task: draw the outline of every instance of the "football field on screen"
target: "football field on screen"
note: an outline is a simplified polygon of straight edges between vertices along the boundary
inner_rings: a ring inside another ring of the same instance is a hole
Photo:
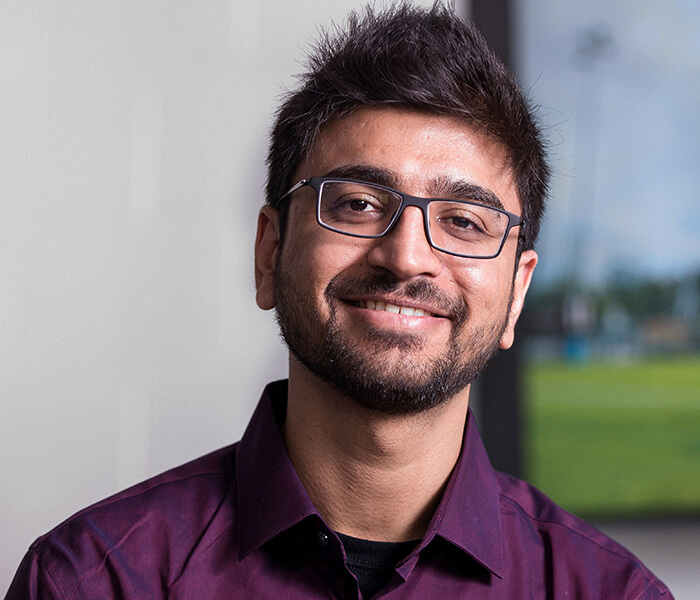
[[[527,402],[525,406],[526,478],[567,509],[577,514],[590,517],[634,517],[692,515],[700,515],[700,356],[642,360],[626,363],[591,362],[577,365],[561,363],[531,363],[526,370]]]

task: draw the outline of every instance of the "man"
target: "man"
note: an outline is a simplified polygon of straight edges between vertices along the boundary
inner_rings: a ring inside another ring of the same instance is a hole
[[[275,309],[282,334],[290,350],[289,380],[268,386],[241,442],[152,479],[82,511],[39,540],[30,549],[6,598],[224,599],[235,598],[526,598],[647,599],[672,597],[664,585],[625,549],[562,510],[529,485],[491,470],[468,407],[470,384],[498,348],[509,348],[537,260],[534,247],[548,179],[540,135],[518,88],[475,31],[441,6],[429,10],[400,6],[383,13],[351,17],[347,31],[323,40],[300,87],[282,105],[272,135],[266,205],[260,212],[255,251],[256,300],[262,309]]]

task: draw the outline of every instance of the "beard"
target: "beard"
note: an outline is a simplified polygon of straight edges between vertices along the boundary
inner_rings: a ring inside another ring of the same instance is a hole
[[[470,320],[469,310],[463,298],[451,298],[427,278],[417,279],[408,283],[399,281],[390,271],[376,271],[362,278],[350,278],[339,275],[332,279],[323,293],[331,314],[324,321],[315,304],[313,295],[300,288],[285,271],[282,260],[275,271],[276,317],[283,339],[290,351],[309,371],[359,405],[376,412],[395,415],[417,414],[434,408],[454,397],[478,376],[499,348],[500,338],[505,330],[512,300],[512,288],[507,310],[491,322],[478,326],[474,325],[468,335],[462,335]],[[430,302],[451,319],[452,329],[448,342],[438,356],[432,359],[421,355],[427,340],[418,333],[370,329],[362,343],[352,340],[338,324],[339,297],[394,293],[402,298]]]

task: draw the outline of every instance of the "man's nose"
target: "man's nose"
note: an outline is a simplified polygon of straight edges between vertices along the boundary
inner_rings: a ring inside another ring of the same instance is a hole
[[[368,255],[368,262],[370,266],[379,267],[389,270],[401,279],[408,279],[418,276],[429,276],[436,277],[442,271],[442,263],[438,255],[438,251],[432,248],[428,241],[421,209],[414,206],[406,208],[391,230],[383,238],[376,239]]]

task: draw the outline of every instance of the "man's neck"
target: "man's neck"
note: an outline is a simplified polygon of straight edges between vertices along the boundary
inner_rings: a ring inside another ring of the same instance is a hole
[[[330,528],[354,537],[379,541],[406,541],[422,538],[460,453],[467,410],[469,389],[439,407],[416,415],[404,416],[388,416],[360,407],[318,379],[292,360],[290,367],[289,395],[284,437],[291,460],[310,497]]]

